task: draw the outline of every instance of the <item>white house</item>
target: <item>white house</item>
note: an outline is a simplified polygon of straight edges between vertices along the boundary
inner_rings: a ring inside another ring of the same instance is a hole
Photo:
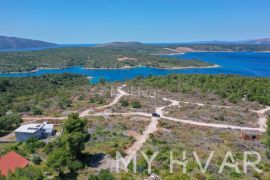
[[[53,124],[47,124],[47,122],[42,123],[44,124],[28,124],[20,126],[19,128],[15,130],[16,140],[16,141],[20,142],[25,141],[30,138],[33,137],[35,137],[39,139],[44,138],[50,137],[53,132]]]
[[[52,124],[48,124],[46,123],[43,128],[44,132],[43,130],[43,138],[47,138],[53,135],[54,131],[54,129],[53,131],[54,125]]]

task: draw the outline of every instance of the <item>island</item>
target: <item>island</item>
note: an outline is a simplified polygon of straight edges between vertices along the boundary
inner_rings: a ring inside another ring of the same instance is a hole
[[[162,54],[170,54],[170,51],[158,46],[146,45],[146,44],[134,42],[122,43],[116,42],[118,43],[112,43],[90,47],[56,48],[43,50],[33,51],[5,52],[0,53],[0,73],[23,72],[28,72],[46,68],[64,68],[74,66],[82,66],[83,68],[96,69],[106,69],[129,68],[140,66],[143,66],[159,68],[170,68],[174,69],[204,67],[216,67],[216,65],[198,60],[189,60],[164,56],[159,55]]]

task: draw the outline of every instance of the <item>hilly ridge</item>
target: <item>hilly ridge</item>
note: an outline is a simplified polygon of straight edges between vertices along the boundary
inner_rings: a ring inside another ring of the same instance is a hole
[[[270,45],[270,38],[259,38],[261,39],[256,39],[244,41],[241,42],[243,43],[251,44],[266,45]]]
[[[58,45],[56,44],[47,42],[36,40],[20,38],[14,37],[0,36],[0,49],[17,49],[34,48],[39,48],[54,47]]]
[[[199,41],[184,43],[182,44],[232,44],[253,45],[270,45],[270,38],[259,38],[257,39],[240,40],[238,41],[224,41],[220,40],[206,41]]]

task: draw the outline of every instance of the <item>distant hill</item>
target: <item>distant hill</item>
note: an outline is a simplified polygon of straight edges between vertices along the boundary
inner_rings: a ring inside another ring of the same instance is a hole
[[[192,45],[197,45],[195,44],[202,45],[200,44],[207,45],[266,45],[266,46],[270,45],[270,38],[263,38],[259,39],[242,40],[238,41],[222,41],[218,40],[208,41],[203,41],[187,42],[177,43],[153,44],[146,44],[139,42],[112,42],[103,44],[95,45],[98,47],[126,47],[141,48],[141,47],[145,48],[151,46],[166,46]]]
[[[14,37],[0,36],[0,49],[17,49],[34,48],[40,48],[53,47],[57,46],[57,44],[46,42],[36,40],[26,39]]]
[[[263,38],[259,39],[255,39],[251,40],[241,41],[239,42],[246,44],[252,44],[256,45],[254,44],[263,45],[270,45],[270,38]]]
[[[134,47],[138,46],[136,47],[141,46],[146,46],[146,45],[140,42],[111,42],[109,43],[108,43],[97,45],[99,47],[128,47],[130,46]]]
[[[248,40],[232,41],[221,41],[217,40],[209,41],[200,41],[185,43],[180,43],[183,44],[235,44],[252,45],[270,45],[270,38],[261,38],[259,39],[252,39]]]

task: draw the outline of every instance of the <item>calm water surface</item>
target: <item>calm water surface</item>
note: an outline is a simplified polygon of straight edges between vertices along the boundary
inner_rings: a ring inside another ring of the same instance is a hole
[[[74,67],[62,69],[56,69],[40,70],[36,72],[26,73],[4,74],[0,74],[0,76],[9,77],[16,77],[39,76],[45,74],[52,74],[71,73],[94,77],[90,82],[94,83],[98,82],[101,77],[105,78],[108,81],[123,81],[131,79],[137,76],[161,75],[176,74],[234,74],[246,76],[261,77],[270,77],[270,53],[238,52],[233,52],[225,53],[222,52],[218,53],[189,53],[182,55],[175,55],[171,57],[175,57],[189,59],[197,59],[205,61],[211,63],[221,66],[217,68],[195,69],[177,70],[155,69],[157,68],[142,67],[138,67],[130,69],[117,69],[90,70],[84,69],[80,67]]]

